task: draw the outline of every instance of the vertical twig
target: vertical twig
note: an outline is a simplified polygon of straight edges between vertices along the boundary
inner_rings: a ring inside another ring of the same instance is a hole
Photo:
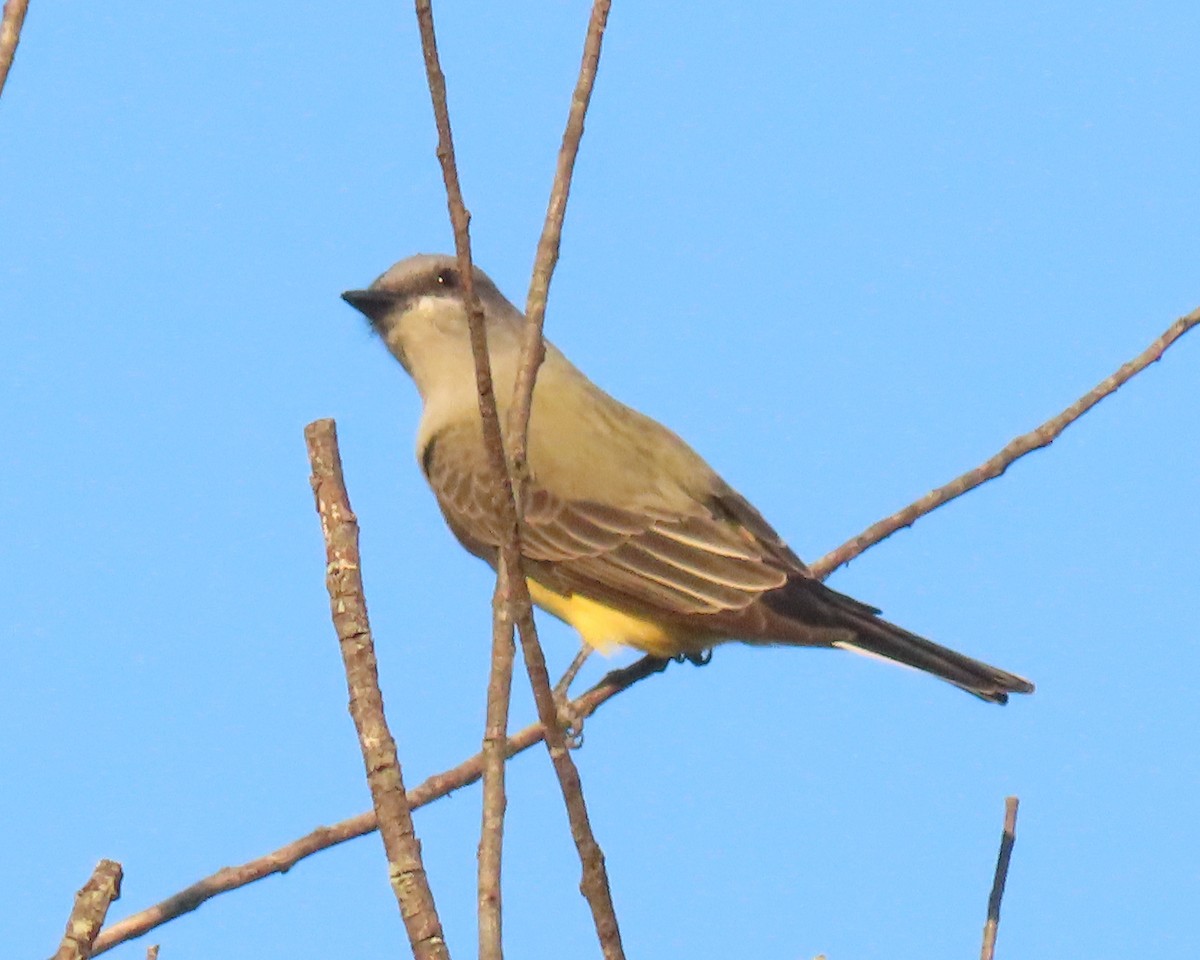
[[[527,436],[537,373],[544,355],[542,331],[550,281],[557,262],[571,181],[599,63],[603,36],[611,4],[609,0],[594,0],[586,34],[579,72],[556,165],[556,170],[525,307],[527,319],[509,419],[510,460],[517,516],[522,515],[527,468]],[[525,661],[547,746],[559,780],[582,868],[581,891],[588,901],[605,958],[623,958],[623,949],[603,855],[591,829],[578,771],[566,747],[557,715],[544,655],[537,637],[525,583],[521,584],[522,597],[513,605]],[[519,542],[514,539],[512,548],[519,551]]]
[[[480,960],[502,960],[502,923],[501,874],[504,815],[506,807],[505,786],[506,741],[514,655],[512,598],[514,582],[524,589],[512,488],[494,393],[482,306],[474,287],[469,231],[470,215],[464,203],[456,167],[444,77],[438,56],[431,0],[416,0],[415,6],[438,137],[437,155],[442,168],[461,281],[461,294],[468,318],[483,434],[493,478],[502,508],[504,540],[518,543],[517,550],[501,550],[493,599],[492,649],[483,744],[483,795],[477,881]]]
[[[510,750],[507,734],[514,657],[513,628],[508,599],[510,595],[508,564],[501,564],[497,572],[497,581],[493,596],[493,625],[491,662],[487,694],[485,729],[482,751],[484,761],[481,823],[477,883],[480,960],[502,960],[502,904],[501,879],[503,828],[506,809],[505,764]]]
[[[20,34],[28,7],[28,0],[6,0],[3,7],[2,19],[0,19],[0,94],[2,94],[20,39]]]
[[[1005,814],[1003,831],[992,888],[988,902],[987,917],[983,930],[981,960],[993,960],[1000,915],[1000,909],[1013,848],[1015,843],[1015,827],[1019,801],[1017,797],[1011,796],[1005,799]]]
[[[314,421],[304,429],[312,471],[311,481],[326,547],[327,564],[326,577],[332,616],[345,665],[349,695],[349,708],[358,733],[378,824],[388,861],[389,876],[416,960],[449,960],[449,954],[421,858],[420,843],[416,838],[395,744],[386,722],[361,576],[357,520],[348,501],[333,419]]]
[[[92,956],[94,943],[106,916],[109,906],[119,897],[123,872],[120,863],[106,859],[99,862],[89,879],[76,895],[74,905],[61,944],[53,960],[86,960]]]
[[[462,293],[469,319],[484,438],[497,490],[503,537],[499,558],[493,641],[494,657],[508,652],[499,650],[500,604],[518,626],[540,720],[546,732],[546,743],[563,793],[582,868],[581,892],[587,898],[605,958],[624,958],[602,854],[590,828],[577,770],[566,749],[533,620],[531,602],[522,567],[518,513],[508,459],[505,453],[490,374],[483,311],[474,290],[469,245],[469,214],[463,201],[457,174],[443,74],[440,67],[430,0],[415,0],[429,87],[439,136],[437,155],[441,163],[462,280]],[[498,874],[485,877],[480,875],[481,934],[499,929],[499,903],[492,904],[491,896],[498,888]],[[503,806],[490,817],[486,806],[481,841],[481,865],[485,847],[489,852],[488,865],[498,870]],[[502,783],[504,751],[485,741],[485,803],[503,797],[502,786],[489,792],[487,782]],[[499,957],[499,943],[491,932],[485,949]],[[500,683],[489,681],[489,699]],[[493,681],[501,669],[493,662]],[[493,714],[493,704],[489,702],[489,721]]]

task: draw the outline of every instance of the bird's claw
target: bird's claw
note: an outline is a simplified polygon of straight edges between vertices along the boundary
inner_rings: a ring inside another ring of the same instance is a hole
[[[565,693],[561,693],[556,689],[554,693],[557,721],[564,735],[565,746],[569,749],[577,749],[582,747],[584,740],[583,733],[584,717]]]

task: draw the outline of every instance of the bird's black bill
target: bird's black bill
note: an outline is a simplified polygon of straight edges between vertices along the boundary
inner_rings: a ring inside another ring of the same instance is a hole
[[[398,297],[394,292],[379,290],[364,289],[345,291],[342,295],[343,300],[374,322],[379,320],[385,314],[396,304]]]

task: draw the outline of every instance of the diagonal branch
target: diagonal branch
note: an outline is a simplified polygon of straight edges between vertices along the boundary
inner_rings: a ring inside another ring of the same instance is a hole
[[[563,226],[575,163],[584,130],[584,120],[589,106],[598,68],[603,36],[611,4],[609,0],[595,0],[589,22],[580,69],[560,149],[543,229],[539,239],[525,310],[527,321],[509,421],[512,446],[511,458],[518,481],[523,480],[527,447],[527,432],[537,371],[544,356],[542,333],[550,283],[558,260]]]
[[[97,939],[94,953],[103,952],[191,911],[213,897],[276,873],[283,873],[302,860],[325,849],[375,830],[374,812],[367,812],[315,831],[264,856],[232,868],[224,868],[151,907],[130,916],[106,928]],[[1163,355],[1188,330],[1200,323],[1200,308],[1172,324],[1149,348],[1068,408],[1078,418],[1096,403],[1080,406],[1109,383],[1116,383],[1102,395],[1110,393]],[[876,524],[812,565],[813,572],[822,578],[904,525],[891,526],[897,517],[904,517],[914,510],[912,521],[951,499],[941,500],[921,511],[920,507],[932,494],[893,516]],[[479,753],[456,766],[425,781],[408,793],[413,808],[427,804],[479,779],[485,762]],[[617,686],[606,685],[593,689],[570,703],[567,710],[586,720],[598,707],[652,672],[644,658],[629,669],[642,667],[642,673]],[[542,740],[541,723],[536,723],[509,737],[508,757],[525,750]],[[1002,456],[1004,451],[964,476],[968,478]],[[1054,418],[1028,436],[1040,433],[1060,419]],[[955,497],[972,488],[964,487]],[[1059,426],[1060,432],[1070,421]]]
[[[1001,476],[1013,462],[1034,451],[1050,445],[1072,423],[1152,363],[1158,361],[1169,347],[1200,321],[1200,307],[1174,323],[1146,349],[1060,413],[1037,428],[1013,440],[993,457],[950,482],[932,491],[898,512],[878,522],[825,556],[812,566],[813,573],[823,579],[837,568],[851,561],[867,549],[941,506],[988,481]]]
[[[53,960],[86,960],[96,952],[94,945],[111,903],[119,898],[123,872],[120,863],[106,859],[100,861],[89,879],[76,895],[74,904],[61,944]]]
[[[319,852],[377,830],[375,811],[371,810],[311,832],[267,854],[237,866],[223,868],[156,904],[109,925],[96,940],[94,956],[195,910],[212,898],[270,876],[287,872],[298,863]],[[407,792],[410,807],[415,810],[481,780],[486,760],[482,751],[453,767],[431,777]],[[566,708],[571,715],[583,719],[590,717],[600,706],[635,682],[636,678],[627,685],[597,687],[574,700]],[[508,758],[520,753],[543,741],[542,724],[534,723],[508,737]]]
[[[389,876],[402,916],[415,960],[450,960],[413,826],[410,803],[404,788],[396,746],[386,722],[362,582],[358,541],[358,523],[348,500],[334,422],[327,419],[309,424],[304,430],[312,469],[311,481],[326,547],[327,564],[326,577],[332,616],[345,665],[351,714],[360,740],[367,777],[388,862]]]
[[[28,8],[28,0],[5,0],[2,17],[0,21],[0,94],[2,94],[20,39],[20,34]]]

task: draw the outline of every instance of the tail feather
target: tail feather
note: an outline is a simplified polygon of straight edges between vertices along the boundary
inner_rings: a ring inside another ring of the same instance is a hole
[[[796,583],[789,584],[774,597],[776,609],[781,613],[801,616],[808,623],[819,622],[821,626],[853,633],[851,638],[832,641],[833,646],[905,665],[931,674],[947,681],[986,701],[1005,704],[1010,693],[1032,693],[1035,687],[1029,680],[941,646],[881,618],[876,609],[813,581],[806,581],[803,592],[795,590]]]
[[[878,617],[852,614],[847,617],[856,633],[854,641],[836,642],[835,646],[894,662],[927,672],[951,683],[984,700],[1004,704],[1010,693],[1032,693],[1036,687],[1029,680],[936,644]]]

